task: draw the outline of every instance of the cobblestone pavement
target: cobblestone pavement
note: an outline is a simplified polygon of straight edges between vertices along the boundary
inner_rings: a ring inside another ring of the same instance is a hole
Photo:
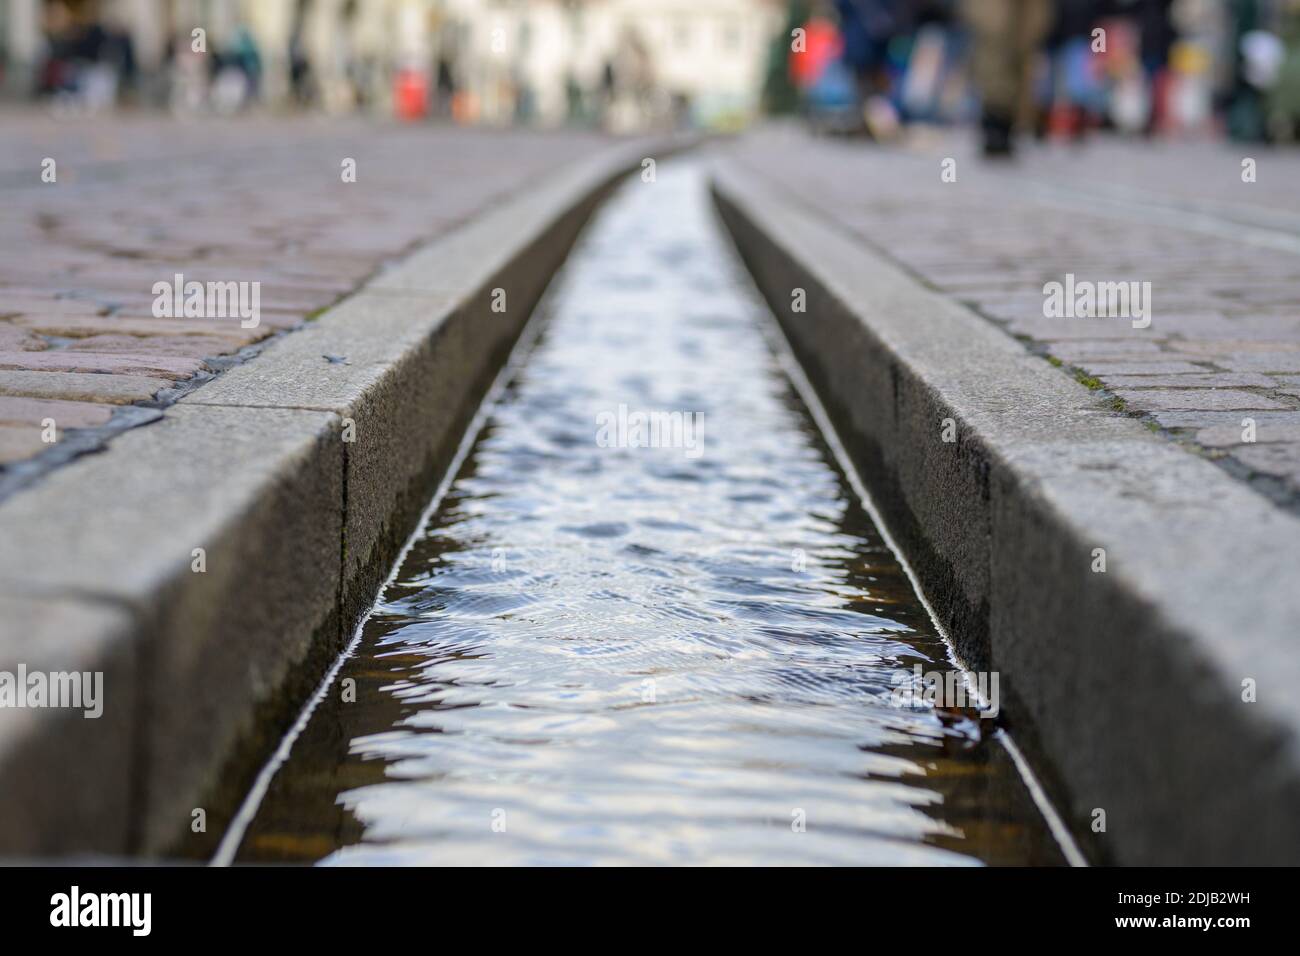
[[[124,415],[121,406],[166,404],[179,390],[194,387],[268,337],[302,324],[419,242],[436,237],[538,178],[608,141],[596,134],[469,131],[446,127],[375,125],[308,118],[177,121],[153,115],[61,123],[33,113],[0,113],[0,486],[17,472],[65,458],[72,446],[93,447],[115,427],[150,417]],[[188,282],[260,282],[260,323],[244,329],[239,318],[155,318],[153,285],[179,274]],[[355,182],[344,182],[344,163],[355,159]]]
[[[1014,164],[983,164],[964,135],[925,134],[900,147],[880,148],[858,141],[811,139],[790,127],[755,132],[730,147],[728,156],[768,178],[931,286],[961,301],[1113,401],[1117,411],[1142,417],[1155,430],[1220,464],[1281,504],[1300,506],[1300,153],[1211,143],[1143,144],[1098,140],[1075,152],[1058,147],[1030,147]],[[1150,282],[1150,326],[1122,317],[1045,317],[1045,284],[1065,281],[1068,274],[1078,282]],[[1243,182],[1243,159],[1254,159],[1256,181]],[[951,158],[956,181],[942,181],[945,160]]]

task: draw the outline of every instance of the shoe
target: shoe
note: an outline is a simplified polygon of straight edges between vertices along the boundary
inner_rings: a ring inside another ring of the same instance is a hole
[[[1012,156],[1014,151],[1014,142],[1012,134],[1012,123],[1004,117],[986,113],[982,119],[983,145],[983,155],[987,158],[1008,158]]]

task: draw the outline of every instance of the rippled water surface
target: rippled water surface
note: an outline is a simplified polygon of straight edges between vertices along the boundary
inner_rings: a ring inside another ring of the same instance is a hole
[[[772,354],[769,319],[713,217],[702,171],[687,163],[661,166],[657,183],[630,182],[598,213],[542,307],[548,318],[542,337],[496,407],[469,458],[366,625],[360,644],[274,779],[238,858],[364,864],[482,863],[893,863],[1060,862],[1059,852],[1002,747],[971,718],[891,705],[895,674],[916,664],[947,670],[947,653],[899,566],[859,504]],[[620,407],[625,421],[652,410],[703,416],[699,432],[665,430],[670,447],[618,447]]]

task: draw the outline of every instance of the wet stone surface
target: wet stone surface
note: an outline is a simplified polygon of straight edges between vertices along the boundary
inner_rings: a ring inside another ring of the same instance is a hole
[[[361,639],[275,778],[241,846],[237,860],[377,864],[820,863],[849,864],[1061,863],[1059,851],[1001,744],[976,718],[892,701],[900,670],[949,671],[947,652],[904,573],[859,504],[764,338],[770,322],[714,221],[699,169],[669,164],[653,184],[634,179],[598,214],[543,305],[549,321],[539,343],[496,407],[470,456],[366,624]],[[661,421],[660,447],[639,447],[638,415],[678,413]]]

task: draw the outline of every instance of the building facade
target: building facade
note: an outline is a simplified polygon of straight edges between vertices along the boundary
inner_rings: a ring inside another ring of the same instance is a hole
[[[737,126],[756,112],[768,44],[781,23],[782,0],[0,0],[0,55],[7,91],[18,96],[33,88],[51,38],[70,17],[95,22],[129,39],[135,66],[147,89],[201,82],[203,67],[193,63],[194,30],[201,29],[207,53],[239,49],[256,51],[258,101],[276,107],[296,97],[331,112],[366,108],[410,114],[441,110],[465,122],[515,123],[599,122],[618,129],[683,120],[711,126]],[[205,91],[192,92],[192,107],[203,104]]]

